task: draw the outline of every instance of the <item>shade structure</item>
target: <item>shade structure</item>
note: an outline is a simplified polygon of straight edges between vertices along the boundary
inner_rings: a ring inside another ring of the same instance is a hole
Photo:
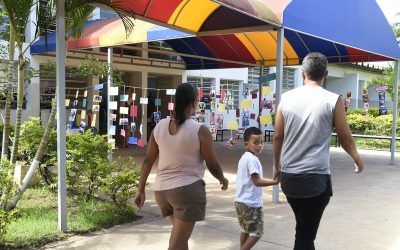
[[[252,18],[257,21],[264,20],[267,12],[258,10],[265,10],[265,6],[270,5],[270,16],[275,16],[275,22],[283,22],[285,30],[283,65],[298,65],[309,52],[320,52],[327,56],[329,63],[383,61],[400,59],[400,50],[390,26],[379,7],[374,0],[356,0],[348,1],[344,0],[330,1],[308,0],[279,1],[265,0],[261,1],[241,0],[219,1],[221,9],[239,10],[245,20]],[[71,39],[68,44],[69,49],[110,46],[163,40],[182,56],[188,69],[206,69],[253,66],[261,65],[272,66],[276,64],[276,46],[277,36],[276,31],[269,31],[237,32],[225,34],[205,34],[201,27],[197,30],[203,33],[199,36],[194,33],[188,33],[165,27],[170,25],[161,26],[135,19],[135,30],[130,36],[126,36],[123,24],[118,18],[90,22],[80,39]],[[146,3],[147,8],[156,8],[158,1],[123,1],[130,8],[137,11],[140,3]],[[44,38],[40,38],[31,48],[31,53],[42,53],[46,51],[44,47]],[[145,16],[157,19],[157,23],[167,22],[167,18],[156,17],[156,14],[148,10]],[[186,7],[179,5],[181,10],[190,6],[188,2],[201,3],[210,1],[193,0],[187,1]],[[51,51],[52,38],[50,33],[48,50]],[[166,1],[166,6],[175,1]],[[264,3],[261,7],[255,3]],[[204,18],[204,22],[211,21]],[[194,19],[188,18],[188,22]]]
[[[278,1],[240,0],[226,0],[220,1],[202,0],[113,0],[112,2],[119,7],[136,14],[137,18],[186,32],[198,35],[227,33],[260,30],[269,30],[281,26],[281,21],[278,16],[280,3],[276,6],[268,3]],[[276,7],[276,10],[271,7]]]

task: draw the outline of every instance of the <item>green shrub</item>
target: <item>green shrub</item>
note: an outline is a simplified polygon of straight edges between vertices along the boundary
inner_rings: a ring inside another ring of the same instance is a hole
[[[353,134],[366,134],[366,131],[374,129],[373,128],[373,126],[371,122],[371,118],[368,118],[362,115],[358,114],[349,114],[348,116],[347,114],[347,119],[350,129]]]
[[[11,171],[12,167],[7,160],[2,160],[0,163],[0,243],[2,242],[3,238],[6,233],[7,227],[10,223],[13,217],[17,210],[8,211],[5,209],[7,204],[11,200],[15,193],[16,187],[13,176],[9,174]]]
[[[87,198],[94,197],[98,188],[100,187],[102,181],[101,180],[107,177],[111,172],[111,168],[108,159],[108,152],[111,148],[111,144],[106,142],[106,135],[97,135],[93,136],[92,132],[88,131],[83,134],[74,134],[68,133],[67,136],[67,183],[69,186],[82,192],[87,192]]]
[[[103,181],[103,185],[102,189],[106,195],[110,196],[114,203],[118,205],[126,208],[126,206],[128,199],[134,197],[138,183],[140,175],[140,171],[136,168],[136,164],[132,157],[120,157],[116,160],[111,163],[112,173],[106,177]]]
[[[39,146],[42,138],[45,131],[45,127],[40,124],[40,118],[36,117],[29,117],[30,120],[26,122],[21,125],[20,140],[18,151],[18,159],[27,163],[32,162],[35,156]],[[55,165],[57,160],[56,161],[57,151],[57,137],[56,130],[53,128],[50,134],[46,151],[41,162],[42,164],[51,165]]]
[[[349,110],[347,113],[347,115],[365,115],[365,111],[362,109],[351,109],[353,110]]]

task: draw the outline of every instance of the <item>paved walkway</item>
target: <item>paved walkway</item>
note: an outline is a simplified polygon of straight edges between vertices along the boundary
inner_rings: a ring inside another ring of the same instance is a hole
[[[366,171],[359,175],[354,173],[353,164],[350,157],[341,149],[332,148],[331,166],[334,195],[323,216],[316,242],[316,249],[327,250],[400,250],[400,159],[397,158],[397,165],[388,165],[389,153],[373,151],[361,151],[361,155],[365,161]],[[220,191],[218,183],[207,171],[205,177],[208,199],[206,221],[197,223],[188,247],[195,250],[234,249],[239,249],[239,239],[240,229],[238,225],[234,209],[233,200],[235,188],[235,175],[237,162],[244,150],[242,146],[238,145],[231,151],[225,149],[222,143],[215,143],[220,161],[230,181],[230,188],[224,192]],[[147,201],[144,208],[139,213],[143,218],[134,222],[117,226],[87,235],[75,236],[63,241],[47,245],[42,249],[127,249],[144,250],[167,249],[169,234],[171,228],[167,219],[161,218],[151,189],[155,174],[151,174],[147,191]],[[272,188],[268,187],[264,192],[265,234],[254,249],[260,249],[283,250],[292,249],[293,245],[295,223],[293,214],[282,193],[279,205],[271,202]],[[272,146],[267,144],[261,157],[261,161],[264,165],[264,176],[272,176]],[[133,155],[140,165],[144,154],[144,149],[132,148],[119,151],[116,155]]]

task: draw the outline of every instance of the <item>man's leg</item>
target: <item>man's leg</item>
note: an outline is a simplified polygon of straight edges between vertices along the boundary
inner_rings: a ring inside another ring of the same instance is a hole
[[[320,221],[322,217],[324,210],[329,202],[330,198],[330,193],[326,191],[322,195],[316,197],[303,199],[297,198],[289,198],[288,196],[288,201],[292,208],[295,214],[296,220],[296,238],[295,243],[294,250],[315,250],[314,241],[316,237]]]

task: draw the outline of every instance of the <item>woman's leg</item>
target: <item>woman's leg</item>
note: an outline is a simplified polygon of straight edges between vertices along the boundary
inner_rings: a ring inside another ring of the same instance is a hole
[[[184,221],[177,218],[172,215],[170,218],[171,221],[173,226],[170,237],[169,244],[169,250],[187,250],[188,248],[188,241],[190,237],[194,227],[195,223],[195,221]]]

